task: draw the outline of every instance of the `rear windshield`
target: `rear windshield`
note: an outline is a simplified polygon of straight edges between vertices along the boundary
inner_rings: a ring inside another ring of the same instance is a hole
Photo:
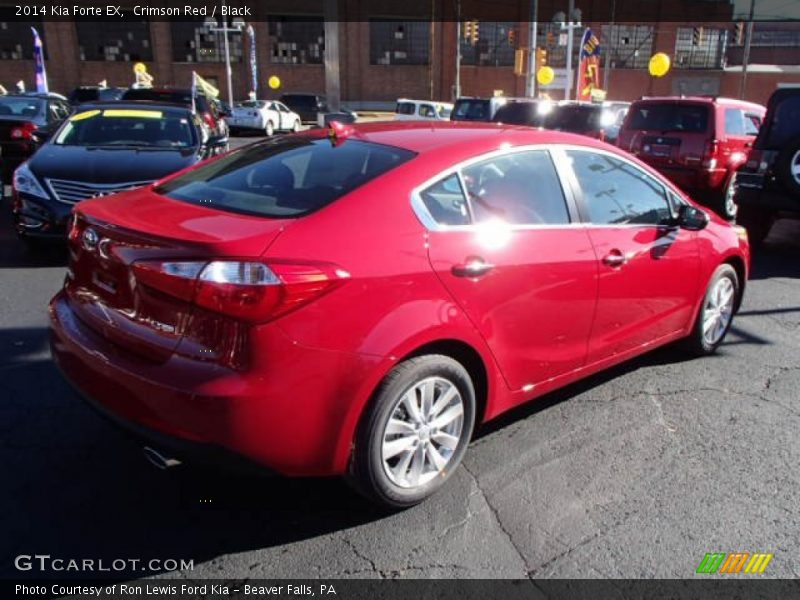
[[[702,133],[707,131],[709,119],[709,109],[706,105],[679,103],[649,103],[631,107],[626,129],[639,130],[656,130],[664,132],[685,132]]]
[[[490,102],[487,100],[476,99],[472,100],[458,100],[451,114],[451,119],[456,120],[488,121],[491,117],[490,110]]]
[[[496,122],[500,122],[508,124],[519,125],[539,126],[543,124],[545,115],[540,113],[536,102],[512,102],[498,109],[492,120]]]
[[[304,106],[311,107],[317,105],[317,100],[315,96],[309,95],[285,95],[281,97],[281,101],[287,104],[293,104],[297,106]]]
[[[190,90],[163,91],[148,89],[132,89],[125,92],[123,96],[123,100],[144,100],[165,102],[183,104],[191,104],[192,99]]]
[[[595,130],[601,128],[601,123],[602,109],[599,107],[587,106],[556,106],[548,116],[545,127],[572,132],[585,132]]]
[[[324,207],[344,195],[412,158],[415,154],[408,150],[350,139],[334,147],[328,139],[300,138],[280,138],[253,145],[196,168],[157,187],[155,191],[170,198],[229,211],[272,217],[286,218],[299,217]]]
[[[44,101],[36,98],[16,97],[0,97],[0,116],[31,117],[35,117],[43,112]]]

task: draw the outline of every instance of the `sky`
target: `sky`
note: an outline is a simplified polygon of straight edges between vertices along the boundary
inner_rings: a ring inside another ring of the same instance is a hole
[[[774,20],[785,19],[796,19],[800,20],[800,0],[755,0],[755,19],[759,20],[764,19]],[[750,10],[751,0],[734,0],[734,18],[747,18]]]

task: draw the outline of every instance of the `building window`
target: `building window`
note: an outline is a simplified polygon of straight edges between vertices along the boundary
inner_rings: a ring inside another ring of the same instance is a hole
[[[274,63],[295,64],[322,64],[324,59],[324,22],[322,17],[268,16],[270,41],[270,61]]]
[[[210,26],[201,19],[190,21],[172,21],[171,26],[173,53],[173,60],[177,62],[196,63],[218,63],[225,62],[224,32],[212,31]],[[243,57],[243,33],[231,28],[228,33],[228,38],[230,58],[232,62],[241,62]],[[211,25],[216,28],[222,25]]]
[[[727,32],[723,29],[704,27],[681,27],[677,28],[674,67],[688,69],[721,69],[724,55]]]
[[[513,66],[515,49],[510,40],[518,23],[512,22],[488,22],[478,21],[478,31],[476,40],[465,39],[463,25],[461,31],[461,52],[463,65],[490,66]]]
[[[124,62],[153,61],[149,22],[144,19],[138,19],[128,12],[120,22],[112,21],[95,22],[80,20],[76,21],[77,35],[79,42],[79,55],[81,61],[120,61]]]
[[[647,67],[653,51],[653,43],[654,31],[652,26],[638,25],[618,25],[606,25],[602,27],[601,46],[604,57],[604,66],[612,68],[621,68],[642,69]]]
[[[429,63],[430,23],[425,21],[370,20],[370,64],[377,65],[424,65]]]
[[[0,24],[0,60],[18,60],[22,59],[29,60],[33,59],[33,35],[30,27],[35,27],[42,39],[46,58],[47,56],[47,46],[42,20],[21,21],[11,20],[2,20]],[[3,11],[3,16],[11,17],[13,13],[9,14],[10,11]]]

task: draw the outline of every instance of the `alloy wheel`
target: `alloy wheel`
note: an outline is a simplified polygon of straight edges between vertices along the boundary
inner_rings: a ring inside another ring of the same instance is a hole
[[[444,471],[461,441],[464,419],[464,403],[458,388],[449,380],[439,377],[429,377],[418,382],[400,396],[391,412],[383,433],[381,452],[381,457],[386,475],[396,485],[403,488],[416,488],[426,484]]]
[[[790,164],[790,171],[793,178],[796,183],[800,186],[800,150],[798,150],[791,159]]]
[[[732,319],[735,293],[734,285],[729,277],[721,277],[714,285],[705,302],[703,314],[703,336],[706,343],[712,346],[718,343],[724,335]]]
[[[736,180],[736,173],[732,173],[730,180],[725,192],[724,209],[727,217],[732,218],[736,216],[738,208],[735,202]]]

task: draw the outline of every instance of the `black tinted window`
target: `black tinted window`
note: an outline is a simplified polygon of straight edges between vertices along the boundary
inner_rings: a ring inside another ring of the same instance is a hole
[[[0,116],[31,117],[36,117],[44,113],[45,101],[40,99],[20,96],[16,97],[8,96],[4,97],[0,96]]]
[[[490,104],[488,100],[460,100],[456,102],[453,112],[451,114],[451,119],[456,120],[465,120],[488,121],[490,117]]]
[[[544,115],[540,114],[536,103],[530,102],[512,102],[501,107],[497,111],[492,121],[515,125],[541,126],[544,121]]]
[[[232,153],[188,172],[159,186],[156,191],[171,198],[220,209],[274,217],[298,217],[323,207],[374,178],[412,158],[415,153],[402,149],[349,139],[335,147],[326,139],[284,138],[260,143]]]
[[[397,102],[396,111],[397,114],[410,115],[414,115],[415,111],[415,104],[408,102],[402,102],[398,103]]]
[[[570,159],[576,176],[583,192],[583,197],[592,223],[600,225],[633,224],[662,224],[670,221],[671,213],[663,186],[644,172],[626,162],[608,155],[585,151],[568,150],[567,154]]]
[[[556,106],[548,116],[545,125],[548,128],[562,130],[572,132],[583,132],[595,130],[601,128],[601,119],[602,109],[599,107],[585,106]]]
[[[635,130],[647,130],[676,131],[702,133],[707,131],[709,118],[709,108],[703,105],[693,104],[665,103],[661,104],[647,103],[632,108],[628,121],[627,128]]]
[[[421,193],[420,196],[429,213],[437,223],[445,225],[464,225],[469,223],[470,219],[465,198],[457,175],[452,175],[434,184]]]
[[[479,163],[464,169],[463,174],[474,219],[478,222],[498,219],[511,224],[567,224],[570,220],[562,189],[554,166],[546,150],[513,153]]]

